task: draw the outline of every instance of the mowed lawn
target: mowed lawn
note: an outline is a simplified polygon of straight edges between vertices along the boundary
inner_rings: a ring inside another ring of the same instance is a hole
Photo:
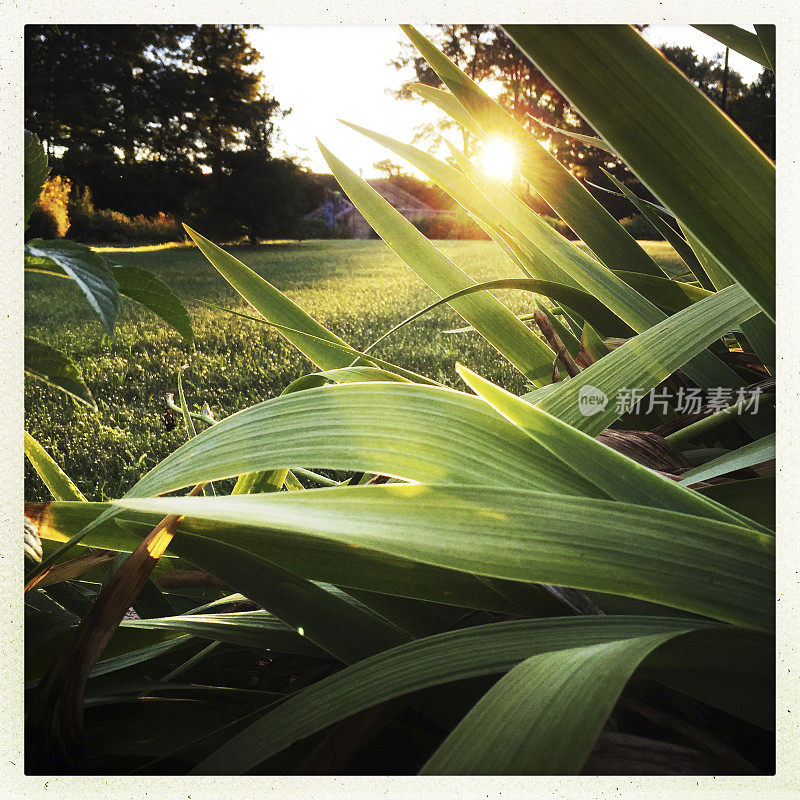
[[[148,470],[187,439],[180,417],[174,430],[167,431],[162,419],[164,393],[176,391],[176,374],[181,368],[188,405],[197,411],[207,401],[218,419],[277,394],[293,379],[315,368],[270,327],[210,308],[202,300],[250,314],[251,310],[194,247],[182,246],[104,249],[106,255],[121,264],[136,265],[153,271],[184,300],[191,316],[196,336],[193,348],[152,314],[125,300],[114,335],[107,337],[77,287],[68,281],[37,275],[26,277],[25,332],[71,355],[80,366],[99,407],[96,413],[33,379],[26,379],[26,428],[53,456],[91,501],[121,496]],[[392,326],[437,298],[381,241],[319,241],[230,248],[233,253],[357,349],[365,347]],[[448,335],[443,330],[465,324],[453,311],[443,307],[429,313],[384,341],[374,354],[453,386],[461,386],[453,365],[461,361],[515,392],[524,389],[523,379],[476,333]],[[480,241],[444,241],[436,245],[476,280],[520,276],[492,242]],[[666,242],[644,242],[645,248],[672,273],[681,271],[678,257]],[[531,310],[530,295],[505,289],[496,294],[517,313]],[[46,489],[26,462],[26,499],[50,499]]]

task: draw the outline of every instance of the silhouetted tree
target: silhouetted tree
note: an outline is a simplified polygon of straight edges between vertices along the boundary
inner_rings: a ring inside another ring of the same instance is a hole
[[[311,205],[306,174],[292,162],[272,159],[270,153],[276,122],[287,112],[263,90],[258,51],[248,42],[246,25],[63,25],[26,27],[26,125],[46,142],[54,171],[71,178],[77,189],[90,186],[95,206],[139,215],[165,211],[208,224],[232,237],[246,235],[254,239],[266,236],[288,235]]]

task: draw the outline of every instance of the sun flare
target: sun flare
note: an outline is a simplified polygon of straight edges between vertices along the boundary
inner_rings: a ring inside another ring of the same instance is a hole
[[[497,180],[506,181],[512,177],[517,159],[515,149],[511,142],[503,139],[498,139],[487,142],[481,153],[481,164],[486,173]]]

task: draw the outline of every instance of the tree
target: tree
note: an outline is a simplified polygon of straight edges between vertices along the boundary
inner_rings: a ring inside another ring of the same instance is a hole
[[[394,162],[391,159],[387,158],[373,163],[373,168],[386,174],[386,178],[389,179],[399,176],[403,173],[403,167]]]
[[[26,65],[25,125],[45,140],[55,170],[79,185],[90,185],[97,207],[109,207],[131,214],[183,210],[185,198],[202,187],[201,173],[221,169],[228,153],[252,149],[268,159],[275,119],[282,113],[278,102],[261,89],[262,75],[255,68],[261,55],[247,42],[245,25],[78,25],[52,26],[27,26],[25,39]]]

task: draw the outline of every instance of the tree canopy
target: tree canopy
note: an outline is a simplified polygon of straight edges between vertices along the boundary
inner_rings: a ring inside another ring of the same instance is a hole
[[[308,210],[308,177],[294,163],[272,159],[271,154],[276,122],[288,112],[263,89],[263,74],[257,69],[261,56],[247,38],[248,25],[66,25],[26,27],[26,74],[25,125],[46,142],[55,173],[65,175],[78,187],[90,187],[94,205],[134,215],[167,212],[214,224],[214,234],[251,236],[288,235],[287,225]]]

